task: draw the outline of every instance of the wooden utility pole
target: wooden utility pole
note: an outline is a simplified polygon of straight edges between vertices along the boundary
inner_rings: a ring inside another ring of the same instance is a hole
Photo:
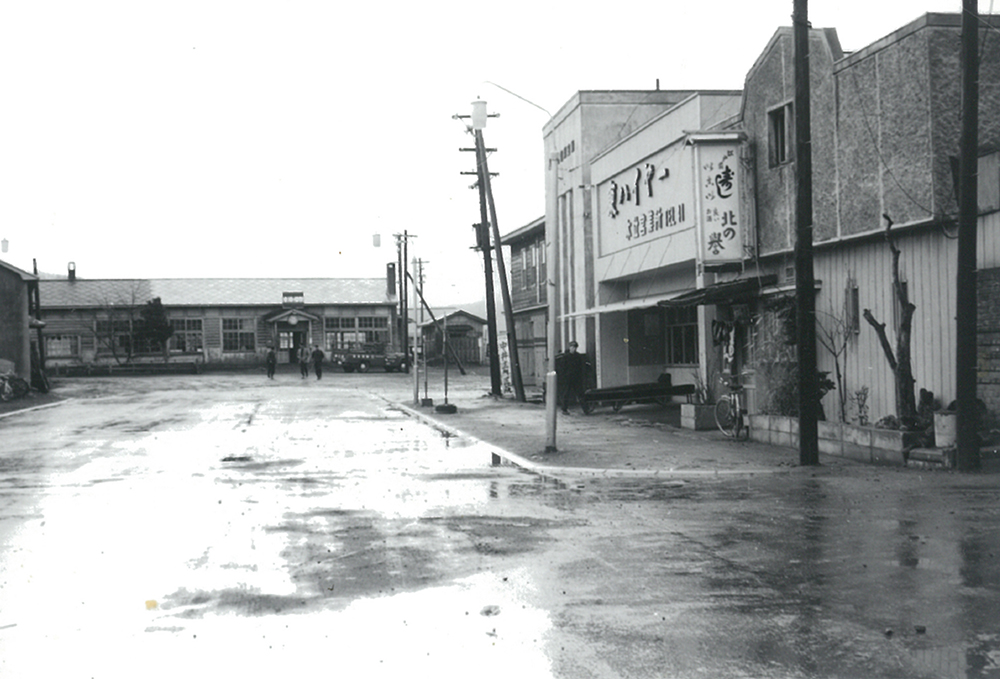
[[[519,356],[512,307],[503,256],[495,205],[492,192],[483,136],[480,129],[474,130],[480,162],[480,174],[484,178],[487,198],[490,213],[496,253],[498,271],[505,312],[512,377],[516,400],[523,402],[526,400],[519,363]]]
[[[956,292],[956,394],[957,406],[956,429],[956,461],[959,471],[974,471],[980,467],[978,432],[977,383],[977,249],[976,238],[978,210],[977,180],[978,158],[978,84],[979,74],[978,35],[978,11],[977,0],[963,0],[960,62],[961,66],[962,102],[959,166],[959,217]]]
[[[477,186],[479,192],[481,221],[476,226],[476,232],[477,244],[483,253],[485,278],[488,337],[488,347],[490,358],[491,392],[493,396],[502,396],[502,384],[498,343],[494,287],[493,282],[492,254],[487,213],[486,186],[486,180],[477,149],[477,173],[478,177]]]
[[[813,264],[812,171],[811,146],[808,0],[794,0],[793,22],[795,91],[794,104],[797,191],[796,200],[796,233],[795,256],[797,313],[799,392],[799,444],[801,465],[818,465],[818,395],[815,305],[815,285]]]

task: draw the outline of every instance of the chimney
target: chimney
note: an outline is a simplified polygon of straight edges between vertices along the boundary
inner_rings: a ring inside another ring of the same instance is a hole
[[[396,263],[391,262],[386,264],[386,272],[387,294],[389,296],[396,296]]]
[[[68,278],[70,282],[76,281],[76,269],[75,262],[68,262]]]

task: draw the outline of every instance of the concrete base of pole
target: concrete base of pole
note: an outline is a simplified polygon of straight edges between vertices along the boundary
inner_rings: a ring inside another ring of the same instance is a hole
[[[556,452],[556,430],[558,405],[556,372],[547,372],[545,377],[546,391],[546,441],[545,452]]]

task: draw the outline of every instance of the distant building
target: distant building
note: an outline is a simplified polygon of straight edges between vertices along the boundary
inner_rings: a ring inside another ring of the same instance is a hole
[[[33,312],[32,299],[33,288],[38,285],[38,277],[6,263],[0,260],[0,361],[9,362],[15,374],[30,381],[31,371],[31,332]]]
[[[349,348],[352,343],[378,343],[390,346],[399,340],[393,335],[397,317],[397,299],[386,278],[318,279],[82,279],[72,276],[68,279],[39,281],[41,301],[46,326],[43,335],[50,367],[162,361],[162,347],[152,346],[135,331],[141,326],[140,309],[149,301],[159,297],[175,332],[168,342],[170,359],[210,364],[235,364],[259,360],[270,344],[279,351],[279,361],[292,362],[299,347],[317,344],[330,353]]]
[[[455,355],[465,365],[478,365],[484,362],[483,339],[487,320],[462,310],[456,310],[439,315],[435,314],[436,321],[427,321],[420,328],[423,346],[428,362],[442,361],[445,352],[444,339],[444,329],[446,325],[449,349],[448,354],[451,360]]]

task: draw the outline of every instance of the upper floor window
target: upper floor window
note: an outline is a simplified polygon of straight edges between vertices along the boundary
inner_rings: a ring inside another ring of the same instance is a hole
[[[792,103],[789,103],[768,112],[769,163],[771,167],[790,162],[793,158],[792,150],[793,146],[794,118]]]

